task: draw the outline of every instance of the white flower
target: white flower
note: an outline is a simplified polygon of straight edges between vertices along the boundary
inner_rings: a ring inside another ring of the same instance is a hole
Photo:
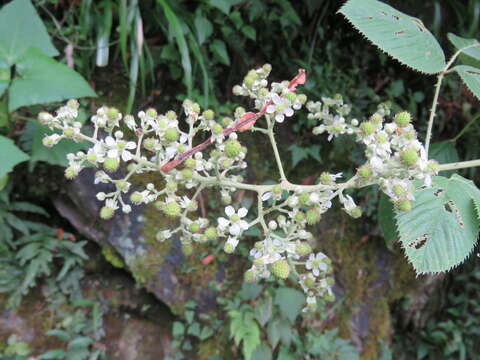
[[[279,96],[278,94],[274,93],[272,96],[272,101],[273,103],[267,106],[266,112],[270,114],[276,113],[275,120],[280,123],[284,122],[285,116],[290,117],[292,116],[294,112],[291,106],[292,105],[290,101],[286,99]]]
[[[223,231],[228,228],[230,234],[236,236],[240,235],[243,231],[248,229],[248,223],[244,220],[241,219],[246,216],[249,211],[245,208],[240,208],[237,213],[232,206],[228,206],[225,208],[225,212],[229,219],[222,217],[218,218],[219,229]]]
[[[322,252],[316,254],[310,254],[310,256],[306,263],[306,267],[307,269],[312,271],[312,272],[315,276],[319,276],[320,275],[320,271],[326,271],[328,268],[328,266],[323,260],[327,258]]]
[[[137,148],[135,142],[130,141],[130,142],[125,141],[120,138],[115,139],[111,136],[106,136],[105,143],[108,148],[107,156],[110,158],[116,158],[121,157],[123,161],[127,161],[131,160],[133,156],[128,150]]]

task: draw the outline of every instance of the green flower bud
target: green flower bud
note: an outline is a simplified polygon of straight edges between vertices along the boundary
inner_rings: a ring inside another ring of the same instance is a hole
[[[356,219],[356,218],[360,218],[362,215],[362,211],[360,207],[356,207],[352,209],[350,213],[351,216]]]
[[[313,288],[315,285],[315,279],[311,277],[307,277],[309,278],[306,278],[304,282],[305,284],[308,288]]]
[[[51,137],[47,136],[45,136],[42,140],[42,144],[46,147],[53,147],[55,145],[54,141]]]
[[[218,236],[217,229],[214,227],[210,227],[206,229],[204,234],[208,240],[215,240]]]
[[[128,183],[124,180],[120,180],[114,185],[116,185],[116,189],[121,191],[127,189],[128,187]]]
[[[233,139],[226,141],[224,145],[225,153],[228,157],[233,158],[237,157],[240,153],[242,149],[242,147],[240,143],[236,140],[231,140]]]
[[[63,129],[63,133],[67,138],[71,138],[73,137],[75,133],[74,134],[74,129],[72,128],[65,128]]]
[[[305,220],[305,214],[302,212],[300,211],[295,214],[295,220],[299,222],[303,222],[301,221]]]
[[[143,143],[144,148],[150,151],[155,151],[155,140],[152,138],[148,138],[144,140]]]
[[[95,164],[97,161],[97,155],[94,153],[90,153],[92,154],[87,154],[86,158],[88,159],[86,160],[93,164]]]
[[[200,225],[197,223],[191,223],[189,227],[189,231],[194,234],[198,233],[200,230]]]
[[[166,117],[171,121],[176,119],[177,115],[175,112],[170,110],[166,113]]]
[[[377,114],[372,115],[370,119],[370,120],[374,125],[379,126],[381,123],[383,119],[381,115],[376,113]]]
[[[176,141],[179,137],[179,132],[174,128],[170,128],[165,131],[164,137],[168,142],[172,142]]]
[[[194,103],[192,106],[192,111],[196,113],[200,113],[201,111],[200,105],[198,103]]]
[[[232,118],[228,117],[223,117],[221,121],[221,123],[223,127],[227,127],[231,125],[233,122]]]
[[[190,169],[184,169],[183,171],[182,169],[182,174],[183,178],[187,179],[191,179],[193,176],[193,171]]]
[[[223,128],[220,124],[217,123],[213,125],[212,130],[213,134],[218,135],[222,134]]]
[[[166,185],[166,187],[167,191],[171,192],[175,192],[177,189],[177,184],[173,182],[168,182]]]
[[[427,166],[430,170],[436,174],[439,170],[439,165],[437,161],[433,160],[429,160],[427,164]]]
[[[146,115],[149,117],[154,118],[158,116],[157,112],[154,108],[150,108],[146,110]]]
[[[309,209],[306,213],[306,218],[307,224],[312,225],[320,221],[321,217],[320,211],[316,208],[311,208],[313,209]]]
[[[408,166],[412,166],[413,165],[418,161],[419,157],[418,152],[414,149],[406,149],[400,154],[400,158],[403,163]]]
[[[203,112],[203,115],[206,120],[213,120],[215,115],[215,114],[212,110],[208,109]]]
[[[111,107],[107,109],[106,114],[108,118],[113,120],[118,118],[119,114],[119,113],[118,109],[114,108],[115,107]]]
[[[113,216],[115,212],[115,210],[114,209],[108,206],[103,206],[100,211],[100,217],[105,220],[111,219]]]
[[[306,103],[307,99],[307,96],[304,94],[298,94],[297,97],[297,101],[301,103],[302,105]]]
[[[179,144],[177,148],[178,152],[181,153],[185,152],[187,149],[186,145],[184,144]]]
[[[273,194],[277,195],[275,196],[280,196],[282,193],[282,189],[280,185],[275,185],[272,190]]]
[[[69,167],[65,169],[65,177],[70,180],[74,179],[78,174],[76,170],[74,168],[70,167]]]
[[[272,273],[277,277],[281,279],[285,279],[288,278],[290,271],[290,267],[287,261],[283,259],[279,260],[278,260],[272,264],[271,269],[272,269]]]
[[[308,205],[309,200],[310,196],[310,194],[308,193],[302,193],[299,197],[299,201],[301,205]]]
[[[371,178],[373,174],[373,170],[367,165],[363,165],[365,166],[360,167],[357,172],[360,177],[366,179],[367,179]]]
[[[177,202],[173,201],[170,201],[163,206],[163,211],[165,214],[166,215],[170,217],[176,217],[180,216],[181,211],[181,207],[180,206]]]
[[[116,158],[106,158],[104,161],[103,166],[106,171],[111,172],[118,170],[120,163],[118,159]]]
[[[293,103],[294,102],[295,102],[297,97],[295,93],[294,92],[290,92],[285,95],[285,97],[286,99]]]
[[[398,112],[395,116],[394,121],[399,127],[405,127],[409,125],[411,121],[411,116],[409,112],[404,111],[399,113]]]
[[[188,169],[193,169],[195,167],[196,163],[197,162],[193,159],[191,158],[187,158],[189,159],[185,160],[185,167],[190,168]]]
[[[142,203],[143,199],[143,195],[140,192],[136,191],[132,193],[130,197],[130,201],[134,204],[138,205],[138,204]]]
[[[232,254],[233,253],[235,249],[233,245],[232,244],[227,242],[226,244],[225,242],[224,248],[224,252],[228,254]]]

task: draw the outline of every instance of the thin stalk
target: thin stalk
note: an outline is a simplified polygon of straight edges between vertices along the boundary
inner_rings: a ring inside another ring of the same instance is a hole
[[[467,168],[476,167],[480,166],[480,159],[476,159],[476,160],[465,161],[452,163],[444,164],[439,165],[439,171],[451,170],[455,170]]]
[[[269,123],[268,130],[268,136],[270,140],[274,153],[275,158],[280,175],[281,182],[287,182],[287,181],[283,167],[279,153],[274,134],[273,130],[274,124],[271,125],[271,127]]]

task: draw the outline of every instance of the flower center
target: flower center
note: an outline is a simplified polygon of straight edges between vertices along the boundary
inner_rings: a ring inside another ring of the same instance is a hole
[[[230,219],[232,223],[235,223],[239,221],[240,219],[241,218],[237,215],[235,214],[231,216]]]

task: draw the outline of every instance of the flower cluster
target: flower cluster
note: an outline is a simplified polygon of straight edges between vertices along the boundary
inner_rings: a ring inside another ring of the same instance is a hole
[[[256,226],[263,232],[262,240],[256,242],[250,252],[252,266],[245,274],[245,281],[256,281],[273,275],[281,279],[296,278],[307,296],[307,309],[314,309],[318,298],[334,300],[332,262],[324,253],[312,251],[313,235],[307,229],[320,221],[324,213],[330,209],[336,197],[348,214],[356,218],[363,213],[352,197],[343,193],[347,189],[379,184],[384,192],[393,199],[399,211],[410,210],[413,197],[412,179],[425,179],[427,184],[436,170],[436,163],[428,161],[424,148],[417,139],[408,113],[398,113],[392,122],[386,122],[390,111],[383,106],[366,121],[346,120],[351,108],[338,96],[333,99],[323,98],[321,102],[308,102],[305,95],[297,93],[297,86],[303,84],[306,79],[303,69],[293,80],[269,84],[267,79],[272,67],[267,64],[260,68],[249,72],[241,84],[234,87],[234,93],[252,99],[256,113],[248,112],[239,106],[230,117],[220,117],[209,109],[202,110],[199,104],[186,99],[183,104],[183,117],[172,110],[160,115],[154,108],[139,112],[136,117],[122,114],[115,108],[102,106],[91,119],[92,128],[84,128],[77,120],[79,103],[72,99],[54,115],[43,112],[38,116],[41,123],[60,132],[44,137],[44,145],[51,147],[64,138],[91,143],[91,148],[68,155],[69,166],[65,171],[66,178],[73,179],[88,165],[97,168],[95,183],[111,184],[112,192],[98,192],[97,199],[104,202],[99,215],[104,219],[111,219],[117,210],[129,213],[133,205],[152,204],[176,225],[171,229],[160,229],[157,234],[157,241],[165,241],[175,234],[180,238],[184,253],[189,256],[196,242],[223,241],[225,253],[233,253],[246,230]],[[313,134],[328,133],[329,140],[342,134],[354,135],[366,148],[367,161],[350,180],[341,182],[342,174],[321,173],[317,185],[299,185],[290,183],[285,175],[274,135],[275,126],[289,118],[305,105],[309,113],[309,117],[318,121]],[[245,159],[247,150],[237,133],[250,130],[265,134],[270,142],[278,169],[280,181],[269,186],[244,183],[243,171],[247,166]],[[223,215],[214,220],[197,215],[199,196],[205,188],[218,187],[220,200],[226,205]],[[250,209],[232,206],[232,198],[237,189],[256,192],[257,206]],[[159,184],[150,183],[142,187],[134,185],[131,177],[152,171],[159,175]],[[208,140],[197,143],[199,133],[207,134]]]

